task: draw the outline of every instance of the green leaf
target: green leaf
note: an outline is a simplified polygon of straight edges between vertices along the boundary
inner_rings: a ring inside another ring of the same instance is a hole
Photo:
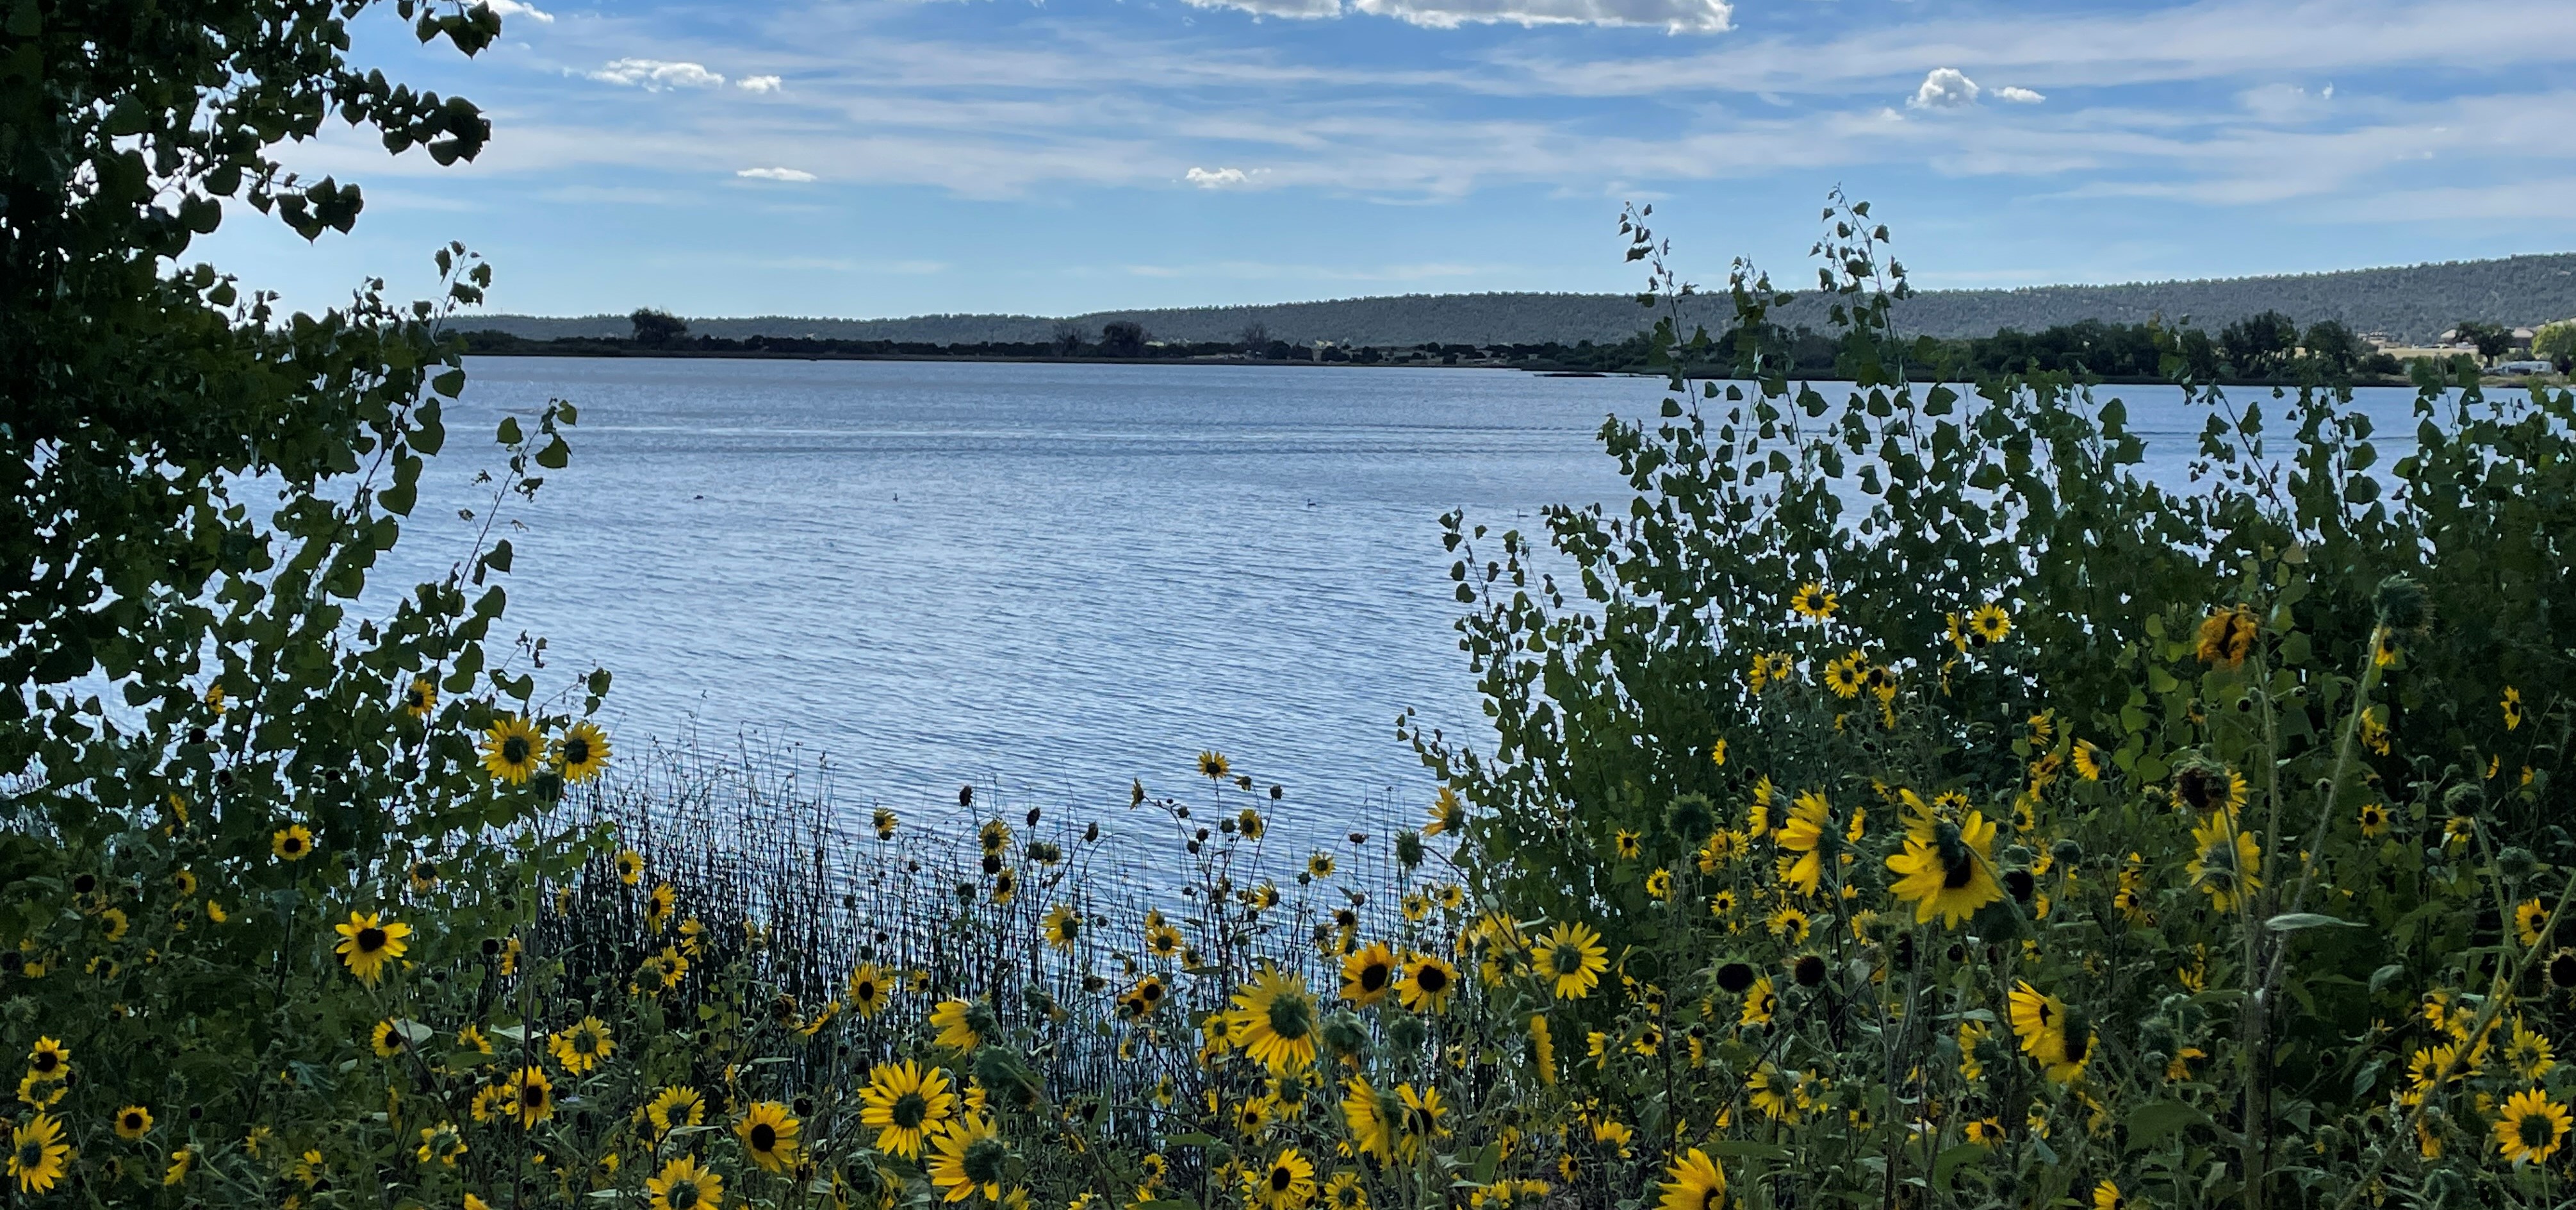
[[[1788,1147],[1749,1140],[1727,1139],[1715,1139],[1704,1144],[1701,1148],[1713,1156],[1724,1158],[1733,1157],[1756,1159],[1785,1160],[1796,1154]]]
[[[2166,1138],[2194,1125],[2207,1124],[2209,1120],[2206,1114],[2196,1107],[2179,1101],[2160,1101],[2141,1106],[2127,1116],[2128,1147],[2132,1150],[2144,1150],[2155,1146]]]
[[[2264,923],[2267,928],[2276,932],[2291,932],[2323,927],[2344,927],[2348,928],[2365,927],[2359,923],[2317,913],[2284,913],[2270,918]]]
[[[432,389],[441,395],[451,398],[458,396],[463,389],[466,382],[464,372],[460,369],[451,369],[433,377],[431,384]]]
[[[523,440],[523,434],[517,418],[513,416],[503,418],[496,431],[496,442],[506,446],[515,446]]]
[[[1936,1159],[1932,1181],[1934,1189],[1948,1189],[1958,1167],[1963,1164],[1982,1160],[1988,1153],[1987,1147],[1977,1143],[1961,1143],[1945,1150]]]

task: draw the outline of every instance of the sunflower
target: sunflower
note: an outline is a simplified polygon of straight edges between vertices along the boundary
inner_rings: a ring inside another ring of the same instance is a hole
[[[1738,906],[1738,897],[1732,889],[1720,889],[1711,896],[1710,909],[1713,918],[1726,919],[1734,914]]]
[[[2094,1038],[2090,1025],[2080,1014],[2070,1011],[2058,997],[2042,994],[2025,980],[2008,997],[2008,1013],[2021,1050],[2040,1064],[2049,1080],[2070,1084],[2081,1072],[2089,1057]]]
[[[409,1039],[400,1026],[388,1019],[377,1022],[370,1032],[371,1049],[379,1058],[392,1058],[402,1054]]]
[[[1444,785],[1437,792],[1434,803],[1428,809],[1429,821],[1421,830],[1425,837],[1446,834],[1457,834],[1465,827],[1466,811],[1463,801],[1454,789]]]
[[[1900,900],[1914,904],[1917,924],[1939,917],[1952,929],[1979,909],[2003,897],[2004,892],[1992,872],[1992,846],[1997,826],[1972,810],[1963,823],[1955,825],[1926,814],[1910,821],[1903,851],[1886,859],[1887,868],[1899,877],[1890,889]]]
[[[550,1119],[554,1111],[553,1087],[550,1080],[540,1068],[527,1066],[505,1083],[507,1102],[513,1106],[522,1126],[531,1127]]]
[[[400,705],[405,713],[415,719],[424,719],[435,709],[437,701],[437,690],[432,680],[426,677],[416,677],[400,696]]]
[[[2072,747],[2072,763],[2077,773],[2083,780],[2096,782],[2101,781],[2108,766],[2108,753],[2098,745],[2088,740],[2077,740]]]
[[[2567,1108],[2548,1099],[2547,1094],[2536,1088],[2514,1094],[2503,1104],[2493,1128],[2500,1155],[2515,1165],[2544,1162],[2560,1149],[2571,1126],[2571,1115]]]
[[[485,733],[482,764],[489,773],[511,784],[523,784],[537,768],[541,746],[539,735],[529,721],[520,716],[510,715],[497,719]]]
[[[1642,854],[1642,837],[1636,830],[1621,829],[1614,835],[1614,847],[1617,854],[1623,860],[1637,860]]]
[[[1060,951],[1069,951],[1080,940],[1085,918],[1067,905],[1059,904],[1051,908],[1042,921],[1042,934],[1049,945]]]
[[[1659,867],[1646,876],[1644,888],[1649,897],[1659,902],[1667,902],[1672,898],[1674,891],[1674,879],[1670,869]]]
[[[377,914],[352,911],[348,922],[333,926],[340,939],[333,947],[350,972],[364,984],[372,986],[378,982],[387,964],[407,952],[406,940],[414,932],[409,925],[384,920]]]
[[[932,1154],[925,1164],[927,1174],[946,1202],[963,1201],[980,1191],[988,1201],[1002,1201],[1001,1185],[1010,1159],[1008,1148],[999,1138],[996,1125],[988,1115],[969,1113],[952,1121],[931,1139]]]
[[[2531,1029],[2517,1016],[2512,1034],[2503,1051],[2505,1060],[2523,1080],[2538,1081],[2557,1066],[2552,1045],[2545,1036]]]
[[[1444,1122],[1448,1112],[1438,1088],[1418,1090],[1409,1082],[1398,1087],[1397,1096],[1400,1107],[1400,1128],[1397,1135],[1399,1157],[1409,1162],[1419,1159],[1427,1145],[1451,1134]]]
[[[70,1145],[63,1141],[60,1120],[40,1111],[13,1129],[8,1166],[9,1175],[15,1178],[20,1194],[40,1194],[46,1192],[65,1174]]]
[[[1243,1177],[1247,1204],[1260,1207],[1264,1210],[1299,1210],[1312,1201],[1317,1192],[1313,1164],[1292,1147],[1282,1151],[1263,1167],[1246,1171]]]
[[[2210,896],[2213,909],[2222,912],[2230,911],[2261,889],[2259,845],[2251,833],[2236,831],[2231,813],[2217,812],[2192,830],[2196,857],[2189,870],[2195,886]]]
[[[1829,831],[1829,803],[1821,793],[1810,790],[1800,792],[1795,798],[1790,815],[1779,828],[1775,840],[1781,849],[1802,855],[1791,865],[1784,878],[1786,884],[1804,894],[1813,894],[1818,887],[1825,857],[1822,844]]]
[[[1971,1119],[1962,1126],[1962,1133],[1967,1142],[1986,1147],[1992,1147],[2004,1139],[2005,1132],[1999,1118]]]
[[[1796,1121],[1800,1113],[1798,1102],[1799,1087],[1795,1078],[1782,1073],[1771,1063],[1763,1062],[1747,1078],[1745,1086],[1751,1103],[1774,1121]]]
[[[603,770],[611,755],[611,746],[604,732],[589,720],[582,720],[572,724],[552,745],[552,760],[566,781],[578,784],[593,779]]]
[[[1314,879],[1330,878],[1336,869],[1335,860],[1331,854],[1321,851],[1315,851],[1308,859],[1306,865],[1306,873]]]
[[[1767,928],[1774,937],[1783,939],[1792,944],[1803,944],[1808,940],[1812,927],[1811,917],[1804,911],[1791,905],[1783,904],[1771,913],[1766,920]]]
[[[868,1084],[861,1092],[861,1124],[879,1129],[874,1146],[890,1155],[916,1160],[921,1154],[926,1136],[944,1129],[956,1111],[957,1100],[944,1073],[935,1068],[925,1068],[908,1059],[900,1064],[880,1064],[871,1071]]]
[[[1989,603],[1979,607],[1970,618],[1967,627],[1972,640],[1980,644],[2000,643],[2011,631],[2012,625],[2009,615],[1999,604]]]
[[[1408,968],[1397,986],[1398,996],[1407,1010],[1427,1014],[1440,1014],[1459,985],[1458,971],[1445,959],[1431,953],[1416,953],[1408,960]]]
[[[2091,1201],[2094,1210],[2127,1210],[2125,1197],[2119,1187],[2113,1182],[2107,1179],[2100,1182],[2093,1191]]]
[[[1344,957],[1341,966],[1341,996],[1357,1005],[1370,1006],[1381,1002],[1394,987],[1398,974],[1396,959],[1387,944],[1376,942]]]
[[[456,1125],[451,1122],[442,1122],[435,1126],[421,1128],[419,1132],[421,1140],[415,1151],[416,1158],[424,1165],[435,1162],[452,1168],[469,1149]]]
[[[1738,1023],[1746,1026],[1767,1025],[1773,1021],[1779,1009],[1780,1002],[1771,980],[1766,976],[1762,976],[1746,989]]]
[[[586,1016],[572,1026],[553,1034],[549,1041],[549,1050],[560,1065],[570,1074],[578,1076],[589,1072],[614,1051],[614,1043],[604,1023],[594,1016]]]
[[[1820,583],[1811,581],[1801,585],[1791,597],[1790,606],[1795,614],[1808,620],[1821,621],[1830,617],[1838,607],[1837,595],[1825,590]]]
[[[651,1194],[650,1210],[709,1210],[722,1204],[724,1196],[722,1177],[713,1170],[701,1169],[693,1157],[683,1156],[665,1163],[657,1175],[647,1178],[645,1184]]]
[[[1660,1186],[1661,1195],[1656,1210],[1723,1210],[1726,1203],[1727,1178],[1721,1163],[1696,1147],[1673,1161],[1668,1170],[1668,1180]]]
[[[121,1138],[130,1140],[142,1138],[152,1129],[154,1119],[148,1108],[138,1105],[129,1105],[119,1110],[115,1118],[115,1133]]]
[[[1139,980],[1118,1001],[1122,1015],[1132,1018],[1141,1018],[1151,1014],[1165,1001],[1168,992],[1160,976],[1149,974]]]
[[[895,834],[899,823],[897,813],[889,809],[879,808],[874,811],[872,820],[875,834],[879,840],[891,840]]]
[[[1846,656],[1830,662],[1824,670],[1824,683],[1838,698],[1855,699],[1863,686],[1865,657],[1859,651],[1853,651]]]
[[[2359,824],[2362,834],[2366,837],[2376,837],[2385,833],[2389,826],[2390,818],[2386,804],[2372,802],[2364,804],[2359,814]]]
[[[1366,1191],[1355,1171],[1343,1170],[1334,1173],[1322,1188],[1321,1194],[1324,1204],[1331,1210],[1368,1210],[1369,1203]]]
[[[1220,781],[1227,777],[1231,770],[1230,762],[1221,753],[1211,750],[1200,752],[1197,761],[1197,767],[1200,774],[1214,781]]]
[[[2500,703],[2503,721],[2508,731],[2516,730],[2523,723],[2525,715],[2522,696],[2517,688],[2508,685],[2503,691]]]
[[[1317,1009],[1303,977],[1268,968],[1257,974],[1252,982],[1239,988],[1233,996],[1232,1028],[1246,1054],[1274,1073],[1302,1070],[1312,1065],[1316,1053]]]
[[[50,1037],[40,1037],[29,1053],[28,1062],[28,1078],[40,1082],[61,1081],[68,1075],[71,1067],[69,1049],[59,1041]]]
[[[1578,1000],[1586,997],[1599,984],[1600,975],[1608,968],[1607,951],[1597,930],[1578,922],[1559,922],[1536,946],[1534,964],[1542,979],[1550,981],[1552,992],[1556,999]]]
[[[1418,923],[1427,918],[1433,906],[1429,895],[1416,891],[1406,893],[1400,901],[1402,914],[1408,922]]]
[[[752,1104],[733,1128],[747,1153],[762,1169],[772,1172],[785,1171],[794,1163],[801,1124],[789,1111],[787,1106],[778,1102],[764,1101]]]
[[[652,1136],[657,1139],[679,1129],[704,1124],[705,1100],[695,1089],[684,1086],[664,1087],[644,1109],[644,1120]]]
[[[312,834],[303,824],[294,824],[272,833],[271,852],[276,858],[291,862],[299,861],[310,855],[312,848]]]
[[[2197,629],[2196,656],[2204,663],[2231,668],[2240,666],[2251,650],[2258,633],[2258,625],[2254,611],[2244,606],[2214,610]]]
[[[976,1020],[978,1005],[966,999],[949,999],[936,1006],[930,1015],[929,1024],[937,1032],[934,1045],[963,1053],[974,1051],[981,1043],[982,1032]]]

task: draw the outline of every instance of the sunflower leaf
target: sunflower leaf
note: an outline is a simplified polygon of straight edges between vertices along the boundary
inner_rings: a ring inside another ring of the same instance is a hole
[[[2290,932],[2322,927],[2365,927],[2357,923],[2318,913],[2284,913],[2273,917],[2266,921],[2266,928],[2276,932]]]

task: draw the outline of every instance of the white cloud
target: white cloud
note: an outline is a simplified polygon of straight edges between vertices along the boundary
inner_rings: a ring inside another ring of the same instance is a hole
[[[782,86],[782,78],[777,75],[755,75],[741,78],[735,81],[735,86],[745,91],[764,94],[779,91]]]
[[[589,79],[627,86],[638,86],[655,91],[676,87],[699,88],[722,86],[726,77],[697,63],[635,58],[622,58],[610,62],[602,69],[586,73]]]
[[[1981,91],[1978,85],[1959,70],[1945,67],[1930,71],[1907,103],[1911,109],[1954,109],[1975,105]]]
[[[1731,28],[1731,0],[1350,0],[1346,7],[1342,0],[1188,0],[1194,7],[1233,8],[1258,15],[1305,19],[1337,18],[1351,12],[1388,17],[1426,28],[1453,29],[1469,24],[1568,25],[1659,27],[1671,33],[1716,33]]]
[[[817,177],[813,173],[786,167],[756,167],[739,170],[735,173],[736,177],[786,182],[802,183],[815,181]]]
[[[2009,103],[2020,104],[2037,104],[2046,100],[2046,96],[2040,92],[2017,86],[2004,86],[1993,90],[1992,94],[1998,99]]]
[[[1219,189],[1245,186],[1251,183],[1252,177],[1259,174],[1261,170],[1247,171],[1232,167],[1223,167],[1213,170],[1191,166],[1184,178],[1190,183],[1206,189]]]
[[[1466,24],[1569,25],[1660,27],[1671,33],[1717,33],[1731,28],[1731,4],[1726,0],[1352,0],[1352,7],[1358,11],[1400,19],[1419,26],[1448,29]]]
[[[505,19],[523,16],[542,24],[552,24],[555,19],[553,15],[520,0],[484,0],[492,10]]]

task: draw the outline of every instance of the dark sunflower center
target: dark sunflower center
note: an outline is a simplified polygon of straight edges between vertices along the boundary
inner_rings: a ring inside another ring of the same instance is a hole
[[[591,748],[586,740],[578,738],[563,740],[562,751],[564,759],[567,764],[576,766],[586,764],[590,760]]]
[[[40,1074],[50,1074],[58,1068],[60,1061],[58,1053],[50,1050],[38,1051],[31,1063],[32,1069]]]
[[[854,990],[854,998],[863,1003],[873,1002],[877,996],[877,988],[875,982],[863,980],[857,984]]]
[[[548,1091],[544,1084],[530,1083],[523,1087],[519,1100],[523,1106],[532,1109],[541,1108],[547,1103]]]
[[[674,1183],[667,1193],[666,1198],[673,1210],[689,1210],[697,1205],[700,1199],[699,1191],[694,1181],[680,1181]]]
[[[778,1139],[777,1130],[773,1125],[764,1122],[754,1125],[749,1134],[750,1142],[755,1150],[765,1152],[775,1149]]]
[[[39,1141],[31,1139],[17,1147],[17,1167],[22,1172],[36,1169],[42,1164],[44,1149]]]
[[[1417,970],[1415,977],[1416,985],[1422,992],[1435,995],[1445,991],[1449,981],[1449,974],[1439,966],[1426,964]]]
[[[928,1104],[926,1098],[918,1092],[905,1092],[897,1098],[890,1109],[890,1117],[895,1125],[906,1130],[919,1128],[926,1118]]]
[[[1003,1178],[1009,1151],[998,1139],[983,1138],[970,1145],[962,1156],[961,1167],[970,1181],[980,1185],[996,1184]]]
[[[2071,1034],[2066,1039],[2065,1050],[2066,1060],[2071,1063],[2082,1063],[2089,1052],[2091,1040],[2089,1032],[2081,1035]]]
[[[1974,858],[1963,851],[1954,859],[1944,858],[1944,868],[1943,889],[1953,891],[1965,889],[1972,880],[1975,869]]]
[[[301,850],[303,842],[300,837],[290,836],[282,842],[282,847],[285,852],[292,854]]]
[[[505,739],[501,746],[501,755],[506,764],[520,764],[528,761],[530,754],[530,745],[528,739],[514,735]]]
[[[123,1123],[128,1130],[142,1130],[143,1122],[141,1115],[136,1113],[128,1113],[122,1117]]]
[[[2554,1137],[2553,1125],[2548,1117],[2542,1114],[2534,1113],[2523,1117],[2518,1124],[2518,1131],[2523,1144],[2528,1148],[2536,1149],[2547,1145]]]
[[[1294,1174],[1287,1166],[1281,1165],[1273,1168],[1270,1174],[1269,1185],[1274,1193],[1283,1194],[1292,1186]]]
[[[1392,970],[1384,964],[1371,963],[1363,967],[1358,982],[1363,991],[1377,992],[1387,985]]]
[[[385,948],[390,940],[385,930],[379,927],[368,927],[360,930],[356,936],[357,949],[363,953],[375,953]]]

